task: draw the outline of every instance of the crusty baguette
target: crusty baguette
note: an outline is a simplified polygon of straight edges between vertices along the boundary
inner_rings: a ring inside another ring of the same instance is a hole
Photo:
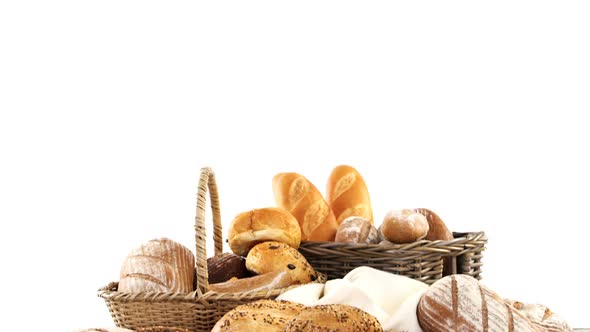
[[[279,173],[273,177],[273,192],[277,205],[289,211],[297,220],[301,229],[301,240],[306,241],[333,241],[338,227],[335,217],[328,204],[320,192],[310,181],[300,174],[294,173]]]
[[[171,292],[188,293],[193,291],[193,285],[195,270],[195,258],[192,252],[181,244],[166,238],[162,238],[152,240],[131,251],[123,262],[120,272],[120,279],[117,291],[134,293],[141,292]]]
[[[326,197],[328,203],[336,218],[337,223],[339,224],[348,217],[355,216],[362,217],[374,224],[373,215],[369,193],[365,182],[360,173],[353,167],[346,165],[339,165],[333,169],[327,182]]]

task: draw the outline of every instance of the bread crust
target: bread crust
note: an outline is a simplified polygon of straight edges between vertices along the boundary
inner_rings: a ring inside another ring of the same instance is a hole
[[[369,192],[366,184],[360,173],[353,167],[346,165],[339,165],[333,169],[328,179],[326,190],[326,198],[330,207],[334,214],[338,225],[347,218],[353,216],[357,216],[365,218],[374,224],[373,215]]]

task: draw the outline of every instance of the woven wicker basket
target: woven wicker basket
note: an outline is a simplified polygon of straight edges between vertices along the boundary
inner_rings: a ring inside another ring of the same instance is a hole
[[[98,290],[98,296],[104,299],[116,326],[132,329],[156,327],[162,328],[167,327],[199,332],[209,332],[215,324],[225,313],[239,305],[261,299],[274,298],[290,288],[277,289],[266,291],[255,291],[236,293],[224,293],[208,292],[208,273],[207,266],[205,217],[207,189],[211,200],[211,207],[213,214],[215,255],[221,254],[223,249],[221,221],[217,188],[213,171],[209,168],[203,168],[201,171],[197,197],[195,225],[197,290],[190,293],[157,293],[153,292],[135,293],[117,292],[118,282],[113,282]],[[324,282],[327,276],[320,274],[316,282]]]
[[[316,270],[325,273],[328,279],[342,278],[353,269],[360,266],[368,266],[395,274],[402,275],[430,284],[449,274],[468,274],[481,280],[482,253],[488,240],[483,232],[475,233],[453,233],[455,239],[448,241],[434,241],[422,240],[407,244],[387,246],[375,244],[358,244],[327,242],[317,242],[303,241],[299,250]],[[428,218],[439,218],[436,214],[426,209],[416,209]],[[443,267],[443,260],[448,261],[451,266],[445,271]]]

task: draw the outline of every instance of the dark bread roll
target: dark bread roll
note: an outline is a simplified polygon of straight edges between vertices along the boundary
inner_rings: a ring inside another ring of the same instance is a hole
[[[220,255],[214,256],[207,259],[208,273],[208,280],[209,284],[212,284],[224,282],[232,278],[244,278],[252,276],[246,268],[245,262],[245,258],[231,253],[223,253]]]

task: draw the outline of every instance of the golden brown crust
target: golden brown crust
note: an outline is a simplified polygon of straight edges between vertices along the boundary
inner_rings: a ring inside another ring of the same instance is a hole
[[[246,259],[246,266],[249,271],[258,274],[262,274],[277,271],[284,271],[289,273],[295,284],[302,283],[307,283],[317,279],[317,274],[311,265],[307,261],[303,255],[293,248],[277,241],[268,241],[257,245],[250,250]]]
[[[319,191],[313,184],[302,175],[295,173],[278,173],[273,178],[273,192],[277,205],[289,211],[298,221],[301,231],[301,240],[308,241],[333,241],[338,225],[333,213],[328,204]]]
[[[369,193],[365,181],[356,169],[347,165],[341,165],[334,168],[327,182],[326,197],[328,203],[336,218],[338,224],[350,216],[358,216],[367,219],[374,224],[373,215]]]
[[[249,250],[255,245],[262,242],[273,240],[282,242],[288,244],[294,248],[298,248],[301,240],[301,230],[298,222],[293,215],[283,208],[273,207],[266,207],[268,208],[255,209],[238,214],[233,220],[228,231],[228,243],[232,251],[237,255],[246,256]]]
[[[269,300],[265,299],[238,306],[225,314],[213,327],[212,332],[231,332],[256,331],[267,332],[282,331],[287,322],[298,314],[305,308],[303,305],[292,302]]]
[[[355,307],[342,304],[332,304],[328,305],[322,305],[307,307],[287,323],[283,331],[288,332],[295,331],[299,332],[312,331],[332,332],[343,331],[361,331],[365,332],[378,331],[383,331],[382,327],[377,319],[373,316]]]
[[[446,241],[453,240],[453,235],[441,218],[432,211],[424,208],[418,208],[413,210],[422,214],[426,217],[429,225],[429,230],[425,238],[425,239],[433,241],[440,240]]]
[[[392,210],[387,213],[380,228],[382,234],[385,239],[394,243],[401,244],[414,242],[425,237],[429,228],[428,222],[425,216],[410,209],[405,209],[401,210]]]
[[[294,284],[294,282],[289,273],[284,271],[275,271],[250,277],[238,279],[234,278],[224,282],[209,285],[209,291],[224,293],[242,292],[258,290],[264,290],[285,288]]]

